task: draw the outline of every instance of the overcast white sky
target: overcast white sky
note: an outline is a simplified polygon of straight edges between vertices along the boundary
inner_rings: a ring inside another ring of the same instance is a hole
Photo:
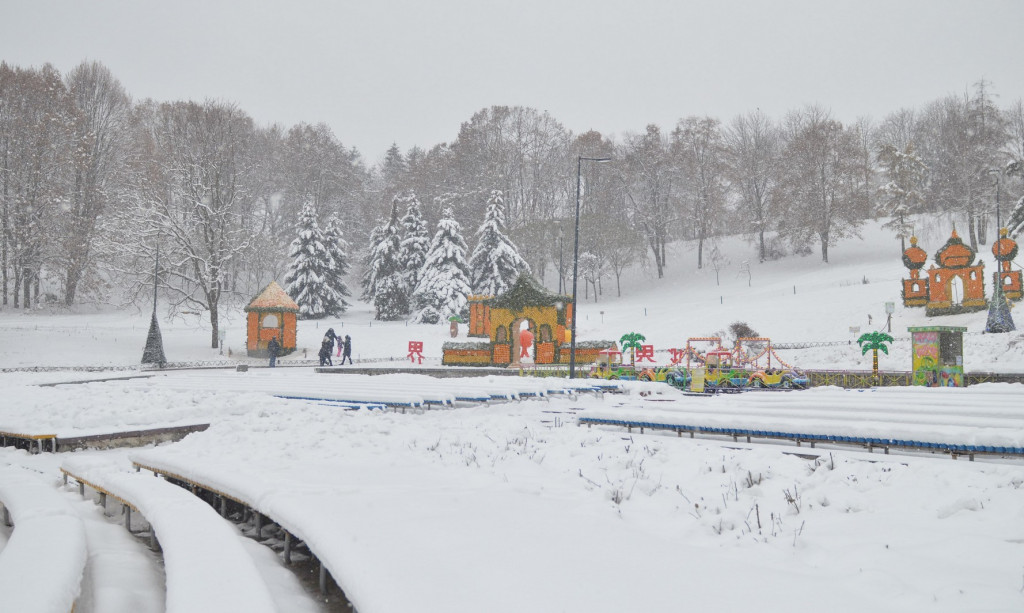
[[[262,124],[328,123],[344,145],[357,147],[371,164],[395,141],[403,149],[452,141],[473,112],[492,105],[522,105],[548,111],[574,133],[594,129],[610,135],[639,131],[651,122],[669,130],[681,116],[708,114],[724,120],[757,107],[776,117],[810,102],[827,106],[844,122],[868,115],[876,119],[902,107],[916,107],[950,93],[962,93],[983,76],[992,82],[1001,107],[1024,96],[1024,2],[1017,0],[861,0],[845,1],[521,0],[500,2],[483,0],[245,0],[0,0],[0,60],[22,67],[51,63],[64,72],[86,59],[103,62],[136,99],[220,99],[235,102]]]

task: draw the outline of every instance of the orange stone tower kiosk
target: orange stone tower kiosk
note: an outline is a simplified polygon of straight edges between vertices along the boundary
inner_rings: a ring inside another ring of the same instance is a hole
[[[247,313],[247,354],[251,357],[267,357],[267,346],[270,339],[276,337],[281,345],[280,355],[287,355],[296,349],[296,335],[298,306],[276,282],[272,281],[244,309]]]

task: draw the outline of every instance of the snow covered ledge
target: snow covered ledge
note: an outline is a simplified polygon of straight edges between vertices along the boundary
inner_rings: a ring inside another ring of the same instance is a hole
[[[81,458],[65,460],[60,469],[71,478],[133,506],[145,517],[158,537],[163,553],[167,579],[167,613],[188,613],[203,611],[258,613],[274,611],[273,599],[252,558],[245,549],[239,535],[231,524],[219,516],[213,508],[189,492],[160,478],[127,471],[121,465],[93,462]]]
[[[67,613],[72,610],[81,590],[81,584],[87,558],[87,549],[84,528],[80,518],[56,488],[49,485],[41,475],[22,469],[7,467],[0,469],[0,501],[4,506],[4,519],[14,523],[14,530],[6,546],[0,553],[0,597],[5,611],[36,611],[44,613]]]

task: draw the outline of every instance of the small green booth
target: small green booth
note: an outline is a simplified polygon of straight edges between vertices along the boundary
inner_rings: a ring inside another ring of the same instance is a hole
[[[966,327],[941,326],[909,327],[912,339],[913,385],[933,387],[963,387],[967,384],[964,377],[963,356],[963,337]]]

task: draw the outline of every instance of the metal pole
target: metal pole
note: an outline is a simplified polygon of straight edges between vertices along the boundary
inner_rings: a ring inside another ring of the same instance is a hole
[[[564,290],[563,277],[564,277],[563,270],[563,232],[561,228],[559,228],[558,240],[559,244],[559,265],[558,269],[559,281],[558,293],[562,294]]]
[[[572,306],[572,314],[571,325],[569,378],[573,379],[575,375],[576,337],[577,303],[578,271],[579,222],[580,216],[581,174],[581,164],[583,160],[591,161],[600,163],[610,161],[609,157],[597,158],[578,156],[575,216],[574,232],[573,265]]]
[[[156,250],[154,270],[154,289],[153,310],[153,314],[156,315],[157,303],[158,275],[159,251],[159,244],[157,244]]]
[[[578,156],[577,178],[576,193],[573,262],[572,304],[571,308],[572,314],[570,329],[570,354],[569,379],[573,379],[575,375],[576,323],[577,313],[577,286],[578,264],[579,225],[580,203],[581,165],[582,157]]]

